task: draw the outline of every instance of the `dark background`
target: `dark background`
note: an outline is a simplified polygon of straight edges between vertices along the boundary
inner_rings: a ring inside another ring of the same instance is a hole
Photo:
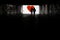
[[[53,26],[52,28],[52,24],[53,25],[59,24],[57,23],[60,22],[60,15],[51,16],[47,15],[41,16],[39,14],[37,18],[36,18],[33,16],[29,16],[25,18],[23,18],[21,14],[21,16],[10,16],[12,15],[8,16],[4,15],[0,15],[0,22],[2,27],[3,25],[3,29],[6,28],[8,29],[6,30],[20,30],[20,28],[22,32],[22,30],[25,31],[38,31],[42,29],[43,30],[48,29],[46,28],[50,29],[51,27],[51,29],[55,27]],[[34,0],[29,0],[31,1],[24,0],[22,0],[18,1],[20,0],[14,1],[12,0],[8,1],[4,0],[6,1],[1,1],[0,2],[2,2],[1,5],[4,4],[13,4],[18,5],[31,4],[36,4],[36,5],[40,4],[38,5],[46,4],[50,5],[48,4],[59,4],[60,1],[50,1],[52,0],[48,1],[50,0],[46,1],[48,0],[41,0],[43,1],[38,0],[40,1]],[[6,13],[5,11],[4,13]]]
[[[60,3],[60,1],[58,0],[28,0],[30,1],[26,0],[0,0],[1,4],[9,3],[8,4],[10,3],[15,4],[45,4],[45,3],[49,4],[56,3]]]

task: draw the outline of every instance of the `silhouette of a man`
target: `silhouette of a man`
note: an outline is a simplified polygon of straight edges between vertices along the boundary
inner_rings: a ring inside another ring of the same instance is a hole
[[[36,9],[35,8],[31,8],[31,15],[34,14],[35,16]]]

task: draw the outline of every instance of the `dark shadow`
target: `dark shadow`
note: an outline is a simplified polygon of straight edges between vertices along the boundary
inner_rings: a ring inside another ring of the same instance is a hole
[[[36,9],[35,8],[31,8],[31,15],[35,14],[33,15],[35,16]]]

